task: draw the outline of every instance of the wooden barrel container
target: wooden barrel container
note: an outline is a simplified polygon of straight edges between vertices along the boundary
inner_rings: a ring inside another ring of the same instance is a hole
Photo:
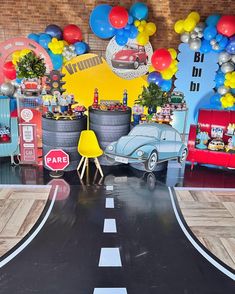
[[[81,131],[87,129],[87,117],[85,116],[80,119],[74,120],[56,120],[50,119],[43,117],[42,120],[42,132],[43,154],[44,157],[51,149],[61,149],[65,151],[69,155],[70,159],[70,163],[68,167],[63,171],[69,171],[76,170],[81,157],[77,151],[78,141],[79,140]],[[44,167],[47,168],[45,165],[44,163]]]

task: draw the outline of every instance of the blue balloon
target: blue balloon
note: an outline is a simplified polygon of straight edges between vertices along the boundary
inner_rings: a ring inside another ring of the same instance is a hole
[[[77,42],[73,45],[75,46],[75,51],[77,55],[80,55],[86,53],[87,49],[87,45],[83,42]]]
[[[223,35],[219,34],[217,34],[215,38],[217,42],[219,42],[223,39]]]
[[[158,85],[160,85],[161,81],[162,83],[163,81],[161,74],[158,72],[155,71],[151,72],[148,76],[148,83],[154,83]]]
[[[127,24],[124,29],[125,30],[129,30],[131,27],[131,25],[129,24]]]
[[[109,14],[112,8],[110,5],[104,4],[99,4],[101,5],[96,6],[91,13],[89,22],[91,29],[96,36],[102,39],[108,39],[114,36],[116,32],[115,28],[112,27],[109,21]]]
[[[119,36],[124,35],[124,29],[117,29],[116,31],[116,35],[121,35]]]
[[[29,34],[27,38],[32,40],[38,43],[39,43],[39,35],[34,33],[30,33],[32,34]]]
[[[207,26],[209,27],[206,27],[203,33],[204,39],[209,41],[213,39],[217,35],[217,31],[216,27],[212,26]]]
[[[166,92],[170,91],[172,87],[172,80],[163,80],[160,84],[161,89]]]
[[[137,28],[133,25],[131,25],[129,37],[131,39],[135,39],[137,37],[138,33],[139,33]]]
[[[231,88],[230,91],[232,94],[235,94],[235,89]]]
[[[116,42],[119,46],[123,46],[127,44],[126,43],[128,42],[128,37],[124,34],[122,35],[116,35],[115,38]]]
[[[220,86],[224,85],[225,79],[225,74],[221,72],[222,73],[217,73],[215,77],[216,87],[220,87]]]
[[[210,99],[210,104],[214,106],[217,105],[217,106],[221,106],[221,102],[220,101],[221,95],[217,93],[213,95]]]
[[[230,38],[230,39],[226,48],[226,51],[230,54],[235,54],[235,37],[234,37]]]
[[[51,52],[48,54],[50,55],[53,66],[53,67],[55,70],[59,70],[62,67],[63,63],[63,56],[60,54],[54,54]]]
[[[218,22],[221,17],[220,15],[216,14],[212,15],[211,15],[207,17],[206,22],[207,26],[216,26]]]
[[[129,38],[130,34],[130,30],[124,30],[124,36],[128,38],[127,39]]]
[[[129,14],[128,20],[128,24],[133,24],[134,20],[132,16],[130,15]]]
[[[90,48],[88,44],[84,42],[83,42],[86,46],[86,52],[87,54],[90,50]]]
[[[145,3],[137,2],[131,6],[130,11],[129,11],[131,15],[132,15],[134,19],[142,20],[146,20],[148,17],[148,8],[146,4]]]
[[[58,39],[62,39],[63,35],[62,29],[58,26],[53,24],[49,25],[48,25],[45,30],[45,33],[49,35],[53,38],[54,37]]]
[[[39,43],[43,48],[48,49],[48,45],[51,41],[52,37],[51,39],[51,36],[45,33],[41,33],[43,34],[40,34],[39,39]]]
[[[209,53],[212,49],[212,47],[209,41],[205,40],[202,40],[201,47],[200,46],[200,51],[203,53]]]
[[[219,44],[220,49],[225,49],[228,44],[228,42],[229,42],[227,37],[223,36],[221,40],[220,40],[218,44]]]

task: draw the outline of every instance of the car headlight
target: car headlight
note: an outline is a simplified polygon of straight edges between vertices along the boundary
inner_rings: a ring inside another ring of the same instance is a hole
[[[133,61],[134,59],[133,55],[132,57],[131,55],[129,58],[130,61]]]
[[[110,145],[106,148],[110,151],[113,151],[114,150],[114,146],[113,145]]]
[[[143,156],[144,152],[142,150],[138,150],[137,153],[138,158],[139,157]]]

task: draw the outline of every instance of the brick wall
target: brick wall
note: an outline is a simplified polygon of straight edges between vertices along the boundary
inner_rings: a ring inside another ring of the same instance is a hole
[[[45,1],[13,0],[0,0],[1,13],[0,22],[0,41],[13,37],[20,36],[26,36],[32,32],[38,33],[43,31],[47,25],[53,23],[62,27],[70,23],[76,24],[83,30],[84,40],[88,42],[93,52],[98,52],[103,53],[107,45],[107,41],[101,40],[95,37],[91,32],[89,25],[89,16],[93,8],[98,4],[105,3],[112,5],[116,5],[120,4],[128,8],[136,1],[114,1],[108,0],[104,1],[86,0],[49,0]],[[235,0],[191,0],[187,1],[173,0],[149,0],[147,1],[142,1],[147,3],[150,11],[149,19],[157,24],[157,34],[151,40],[154,49],[162,47],[177,47],[179,43],[179,36],[174,31],[173,26],[175,21],[181,18],[185,18],[189,12],[194,10],[199,12],[203,20],[209,15],[214,13],[231,14],[235,12]]]

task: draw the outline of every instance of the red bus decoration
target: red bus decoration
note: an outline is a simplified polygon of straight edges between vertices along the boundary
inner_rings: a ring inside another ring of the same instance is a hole
[[[50,169],[54,171],[60,171],[65,169],[69,164],[69,155],[61,149],[51,149],[45,156],[45,165]]]

